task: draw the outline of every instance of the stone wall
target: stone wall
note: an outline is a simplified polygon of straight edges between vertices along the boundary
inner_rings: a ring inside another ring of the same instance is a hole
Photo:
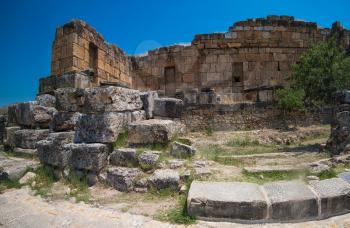
[[[93,28],[84,22],[79,20],[74,20],[56,29],[56,33],[52,48],[51,75],[60,75],[72,71],[81,71],[90,69],[94,72],[92,80],[93,85],[99,85],[106,82],[113,83],[119,82],[131,87],[131,79],[129,71],[129,60],[122,50],[115,46],[107,44],[102,36]]]
[[[244,101],[272,101],[274,94],[274,88],[282,87],[287,85],[286,78],[290,76],[291,65],[296,63],[301,55],[314,43],[326,40],[332,33],[332,29],[320,29],[315,23],[299,21],[295,21],[293,17],[274,16],[238,22],[229,28],[229,32],[196,35],[190,46],[175,46],[165,47],[150,51],[144,56],[132,57],[133,74],[133,87],[139,89],[146,89],[161,90],[168,96],[173,96],[178,92],[183,90],[194,89],[198,91],[208,88],[212,88],[223,96],[229,97],[232,103]],[[342,28],[337,24],[333,24],[333,30],[341,30],[340,39],[344,47],[349,47],[349,31]]]
[[[181,120],[186,126],[188,130],[195,131],[204,130],[208,128],[215,130],[242,130],[251,129],[274,128],[280,128],[285,126],[282,113],[272,105],[269,105],[265,103],[239,103],[241,104],[224,105],[220,104],[212,105],[194,105],[185,107],[182,115]],[[301,112],[295,112],[287,116],[287,124],[295,125],[296,122],[300,126],[313,124],[321,122],[324,117],[319,116],[318,113],[308,114]]]

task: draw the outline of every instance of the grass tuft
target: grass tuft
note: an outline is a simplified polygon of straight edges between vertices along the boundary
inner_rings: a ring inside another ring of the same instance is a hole
[[[51,193],[51,188],[54,182],[55,182],[54,171],[52,167],[43,165],[44,166],[40,166],[36,171],[36,176],[33,181],[37,182],[33,188],[35,191],[36,189],[36,195],[39,195],[43,197],[48,197]]]
[[[117,140],[113,143],[113,147],[115,148],[119,148],[123,147],[127,145],[128,133],[128,131],[123,131],[125,132],[120,133],[118,136]]]
[[[261,145],[259,141],[257,140],[241,139],[233,139],[227,143],[226,142],[226,146],[235,147],[242,147],[253,146],[257,146]]]
[[[212,136],[214,134],[214,130],[210,127],[209,126],[205,128],[204,131],[205,135],[210,136]]]
[[[70,194],[71,197],[75,197],[77,202],[81,202],[82,201],[86,203],[89,203],[90,201],[90,193],[88,187],[87,179],[85,173],[81,178],[73,171],[71,171],[69,175],[66,179],[66,184],[70,186],[73,189]]]

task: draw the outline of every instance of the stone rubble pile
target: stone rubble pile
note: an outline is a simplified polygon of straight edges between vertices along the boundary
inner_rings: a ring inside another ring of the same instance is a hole
[[[37,96],[35,101],[25,102],[12,105],[8,108],[8,120],[4,132],[4,145],[6,150],[30,154],[37,156],[42,164],[53,167],[56,178],[66,177],[69,173],[74,172],[86,177],[90,186],[99,181],[104,181],[121,191],[146,191],[153,186],[157,189],[170,187],[174,189],[179,189],[179,175],[176,171],[157,174],[156,169],[161,167],[159,160],[161,151],[145,151],[139,154],[135,148],[113,148],[120,134],[128,134],[128,146],[167,145],[173,137],[184,132],[186,128],[180,122],[183,104],[182,100],[171,98],[159,98],[157,92],[141,92],[136,90],[114,86],[89,87],[92,85],[85,82],[86,77],[85,73],[71,73],[58,77],[52,78],[48,81],[41,81],[40,95]],[[0,134],[4,122],[1,116]],[[149,178],[141,178],[147,174]],[[150,176],[155,171],[151,181]]]

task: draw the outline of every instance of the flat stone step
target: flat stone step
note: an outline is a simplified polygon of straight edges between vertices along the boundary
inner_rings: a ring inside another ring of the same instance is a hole
[[[21,178],[26,172],[29,168],[35,169],[40,165],[39,161],[30,159],[27,159],[15,157],[10,157],[4,154],[5,153],[0,153],[0,181],[3,180],[7,179],[14,180]]]
[[[261,220],[266,218],[268,206],[264,195],[258,184],[239,182],[202,182],[194,181],[191,185],[188,196],[188,208],[190,214],[198,218],[221,218],[232,219],[255,220]]]
[[[280,165],[272,166],[262,166],[248,167],[244,167],[244,170],[251,173],[270,172],[274,172],[274,171],[278,172],[291,171],[299,171],[304,170],[308,168],[308,165],[306,164],[301,164],[301,165],[294,166],[296,165],[288,165],[278,166]]]
[[[187,199],[189,214],[199,219],[217,221],[260,222],[292,222],[323,219],[333,216],[350,212],[350,184],[341,178],[334,178],[320,181],[314,181],[307,185],[305,183],[297,181],[284,181],[268,183],[260,186],[256,184],[243,182],[206,182],[196,181],[192,182]]]

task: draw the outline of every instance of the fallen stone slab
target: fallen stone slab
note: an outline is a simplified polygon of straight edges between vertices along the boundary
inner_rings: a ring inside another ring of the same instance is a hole
[[[111,165],[119,166],[123,166],[127,167],[136,166],[138,163],[136,149],[132,148],[118,148],[120,149],[115,149],[111,154],[109,160]]]
[[[262,220],[267,218],[268,209],[268,205],[263,193],[257,184],[240,182],[207,182],[193,181],[189,190],[187,201],[188,203],[188,213],[196,218],[219,219],[257,220]]]
[[[75,143],[111,143],[115,142],[119,134],[123,132],[128,123],[128,115],[125,113],[105,113],[103,114],[95,114],[89,115],[85,114],[80,117],[77,123],[76,128],[76,134]]]
[[[74,141],[75,132],[56,132],[54,133],[50,133],[46,140],[39,141],[36,145],[38,152],[38,156],[41,163],[61,168],[61,169],[69,165],[71,156],[71,151],[64,149],[64,145],[71,143]]]
[[[318,214],[318,201],[317,197],[310,189],[310,188],[303,183],[294,181],[286,182],[280,181],[282,182],[276,182],[270,183],[263,185],[268,198],[271,203],[272,212],[271,215],[271,219],[278,221],[297,220],[317,218]]]
[[[0,153],[0,181],[3,180],[9,179],[10,180],[16,180],[20,178],[26,173],[28,169],[33,169],[35,170],[40,164],[37,160],[27,159],[15,157],[11,157],[7,156],[2,153]]]
[[[126,192],[132,191],[133,189],[136,178],[140,173],[140,171],[136,168],[116,167],[114,167],[107,170],[107,183],[119,191]]]
[[[174,142],[173,144],[172,142],[170,154],[175,157],[178,158],[186,158],[194,156],[196,151],[193,147],[182,143],[176,142]]]
[[[5,150],[12,150],[14,149],[16,145],[15,140],[15,132],[21,129],[19,126],[14,126],[12,127],[7,127],[5,128],[4,137],[4,144]]]
[[[84,113],[95,113],[114,112],[118,112],[140,110],[142,107],[142,102],[140,98],[140,93],[138,90],[134,90],[120,87],[112,86],[104,86],[100,87],[96,87],[90,88],[85,89],[84,94]]]
[[[26,149],[15,147],[13,150],[13,152],[17,154],[24,155],[37,156],[37,149]]]
[[[321,201],[321,211],[320,217],[325,218],[332,216],[340,214],[345,213],[350,209],[350,184],[340,178],[333,178],[320,181],[313,181],[309,184],[319,197]]]
[[[179,189],[179,184],[180,178],[178,172],[171,169],[158,169],[153,173],[149,179],[149,182],[151,186],[158,190],[165,189],[170,189],[174,191],[178,191]]]
[[[140,93],[140,97],[143,104],[143,109],[145,110],[146,114],[146,118],[149,119],[153,118],[154,106],[154,101],[157,97],[158,99],[158,93],[155,91],[147,91],[149,92],[144,92]]]
[[[54,93],[56,98],[56,107],[58,111],[75,112],[81,112],[83,107],[84,101],[84,89],[76,88],[60,88],[54,91]]]
[[[50,124],[50,128],[51,130],[56,132],[59,131],[74,131],[77,123],[82,114],[78,112],[63,112],[59,111],[61,112],[56,112],[53,116],[52,120]]]
[[[173,118],[180,118],[182,114],[184,104],[182,100],[174,98],[155,98],[154,101],[154,116],[166,117]]]
[[[166,144],[170,141],[172,137],[179,133],[184,132],[184,126],[177,122],[170,120],[151,119],[147,120],[139,121],[128,124],[129,133],[129,137],[128,140],[129,144],[134,145],[161,144]]]
[[[98,173],[101,169],[107,165],[108,159],[109,149],[107,145],[98,143],[86,144],[75,144],[71,143],[73,144],[68,144],[63,147],[70,152],[67,153],[71,153],[71,166],[78,170],[86,170]]]
[[[20,130],[17,130],[14,135],[15,139],[15,146],[20,148],[27,149],[36,149],[36,143],[47,138],[49,134],[49,130],[47,129],[40,129],[36,130],[32,129],[24,129]]]

